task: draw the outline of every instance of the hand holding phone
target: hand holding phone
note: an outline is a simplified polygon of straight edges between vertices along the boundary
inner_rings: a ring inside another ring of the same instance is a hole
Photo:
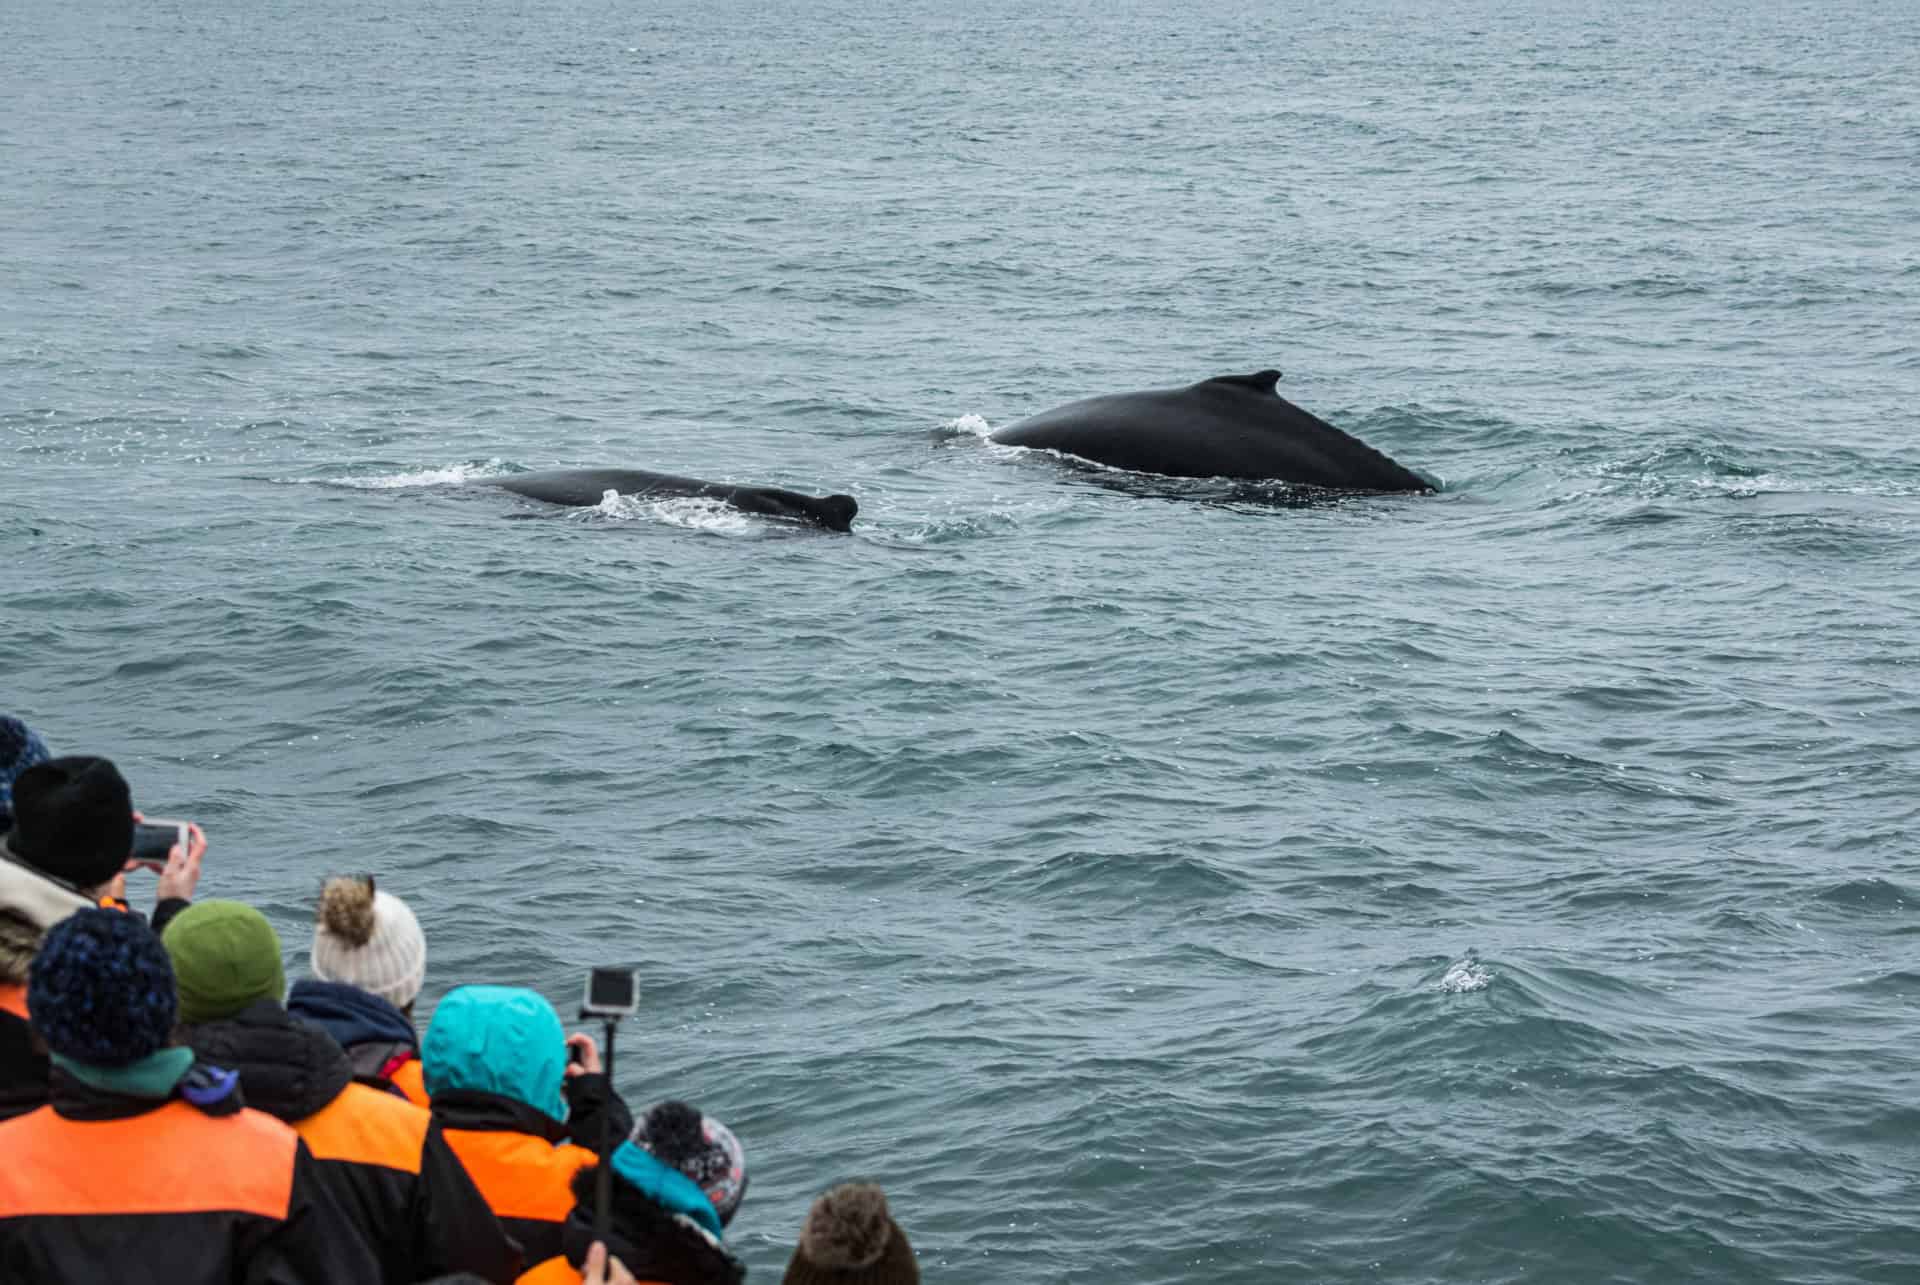
[[[188,821],[168,819],[148,819],[136,812],[135,839],[127,868],[146,868],[158,871],[160,876],[156,892],[158,902],[172,899],[191,900],[201,875],[201,863],[208,845],[204,833],[198,825]]]
[[[189,845],[189,823],[181,820],[152,819],[138,821],[135,826],[130,861],[157,871],[163,869],[176,845],[184,851]]]
[[[604,1070],[597,1044],[590,1034],[577,1033],[566,1038],[568,1049],[568,1063],[564,1076],[571,1078],[587,1074],[599,1074]]]

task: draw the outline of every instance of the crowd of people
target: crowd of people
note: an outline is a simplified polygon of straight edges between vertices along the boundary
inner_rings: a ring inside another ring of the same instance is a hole
[[[551,1003],[530,988],[460,984],[442,996],[422,1036],[412,1014],[427,977],[426,936],[406,903],[368,875],[328,878],[318,896],[308,972],[288,989],[281,938],[261,911],[236,901],[196,900],[207,841],[198,826],[185,826],[163,861],[135,858],[136,813],[125,777],[105,757],[53,757],[40,737],[16,718],[0,716],[0,1282],[328,1283],[462,1281],[543,1285],[737,1285],[747,1272],[725,1237],[749,1185],[745,1148],[725,1125],[684,1101],[664,1101],[635,1117],[613,1086],[591,1035],[567,1034]],[[879,1187],[854,1183],[828,1189],[809,1209],[783,1278],[786,1285],[913,1285],[919,1266]],[[128,904],[127,874],[144,867],[159,873],[150,917]]]

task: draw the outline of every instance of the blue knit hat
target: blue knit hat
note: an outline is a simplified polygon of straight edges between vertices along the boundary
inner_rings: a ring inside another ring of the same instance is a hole
[[[51,755],[44,741],[24,723],[12,716],[0,715],[0,831],[11,825],[12,783],[20,773],[31,767],[48,761]]]
[[[169,1045],[176,1012],[175,980],[168,954],[140,916],[115,910],[86,908],[58,923],[48,932],[30,970],[28,1001],[31,1025],[52,1052],[84,1065],[110,1069],[131,1065]]]

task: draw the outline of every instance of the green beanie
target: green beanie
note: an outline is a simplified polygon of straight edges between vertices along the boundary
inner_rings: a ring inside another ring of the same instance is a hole
[[[213,900],[195,904],[171,919],[161,939],[172,960],[179,995],[178,1022],[188,1026],[232,1016],[259,999],[284,1000],[286,990],[279,937],[264,916],[252,907],[238,902]]]

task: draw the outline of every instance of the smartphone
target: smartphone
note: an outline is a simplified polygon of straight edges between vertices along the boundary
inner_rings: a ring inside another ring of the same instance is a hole
[[[131,855],[132,860],[165,865],[173,847],[177,845],[186,851],[189,841],[189,823],[182,820],[150,819],[136,824]]]
[[[582,1017],[628,1017],[637,1013],[638,999],[637,974],[632,970],[595,968],[590,971],[587,981],[581,1011]]]

